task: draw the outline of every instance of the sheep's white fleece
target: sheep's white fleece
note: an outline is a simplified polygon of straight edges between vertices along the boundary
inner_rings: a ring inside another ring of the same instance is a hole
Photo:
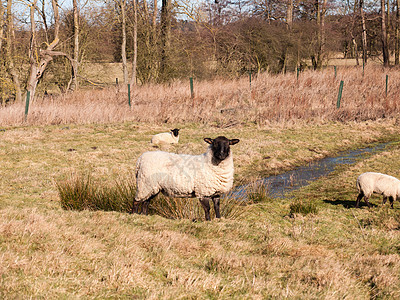
[[[364,195],[368,198],[374,193],[380,194],[386,197],[393,197],[395,200],[400,194],[400,180],[392,176],[380,173],[371,172],[367,172],[360,175],[357,179],[357,187],[359,191],[364,193]]]
[[[164,132],[166,133],[161,133],[157,134],[152,137],[151,142],[153,144],[167,143],[171,144],[178,143],[179,139],[179,133],[178,136],[173,136],[175,135],[171,132]]]
[[[217,165],[212,165],[212,152],[210,146],[205,154],[199,155],[194,155],[178,154],[159,151],[145,152],[139,157],[136,168],[137,190],[135,201],[142,201],[159,192],[172,197],[197,197],[199,198],[211,196],[218,193],[226,193],[232,188],[234,171],[232,151],[228,157]]]

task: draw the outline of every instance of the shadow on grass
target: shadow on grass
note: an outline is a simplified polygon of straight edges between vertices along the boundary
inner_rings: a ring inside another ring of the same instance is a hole
[[[338,199],[330,200],[326,199],[322,201],[324,202],[333,205],[341,205],[345,208],[349,209],[350,208],[355,208],[356,202],[355,200],[344,200]],[[359,206],[360,208],[364,207],[368,207],[368,205],[363,201],[361,201]],[[376,207],[378,206],[370,202],[371,207]]]

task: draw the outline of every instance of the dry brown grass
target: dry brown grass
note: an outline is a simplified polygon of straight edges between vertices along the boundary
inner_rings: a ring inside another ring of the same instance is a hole
[[[55,182],[71,172],[93,172],[100,184],[109,185],[117,178],[131,176],[136,160],[143,151],[154,150],[149,143],[152,134],[182,125],[182,136],[179,144],[162,146],[162,150],[184,153],[201,154],[205,149],[204,137],[222,134],[242,140],[233,150],[236,170],[235,183],[277,172],[346,149],[381,140],[396,139],[400,136],[394,100],[398,92],[396,84],[390,84],[387,107],[384,97],[384,71],[368,68],[363,82],[360,69],[340,69],[336,81],[332,70],[302,73],[298,85],[294,74],[274,76],[263,75],[253,82],[253,98],[250,97],[247,80],[195,83],[196,97],[194,107],[188,84],[179,82],[166,86],[143,86],[134,91],[134,107],[129,111],[125,92],[117,93],[116,89],[84,91],[49,100],[38,100],[33,103],[27,123],[35,126],[14,126],[23,124],[24,105],[14,104],[0,110],[0,149],[0,299],[7,299],[180,299],[400,299],[400,214],[398,201],[393,210],[378,206],[382,200],[377,197],[371,199],[374,209],[353,209],[356,195],[355,179],[359,173],[372,169],[399,176],[400,150],[398,145],[320,180],[294,194],[296,200],[317,205],[317,213],[290,213],[293,201],[289,199],[271,199],[265,196],[266,191],[254,185],[248,194],[255,204],[247,206],[240,216],[209,221],[173,220],[156,215],[144,216],[118,212],[62,210]],[[335,110],[339,79],[346,79],[341,109]],[[394,117],[362,122],[326,122],[330,120],[354,120],[381,118],[383,114]],[[102,124],[47,126],[54,123],[108,123]],[[399,82],[397,73],[389,71],[389,83]],[[198,201],[190,199],[200,209]],[[354,89],[348,88],[353,80]]]
[[[366,67],[364,78],[360,67],[339,67],[336,79],[332,67],[320,72],[304,71],[296,80],[296,74],[277,75],[261,74],[253,79],[251,92],[247,77],[235,80],[220,80],[195,82],[195,98],[191,100],[189,82],[178,81],[164,85],[145,85],[132,88],[132,109],[128,105],[127,88],[113,88],[84,90],[59,96],[39,98],[31,103],[27,124],[65,124],[74,123],[79,124],[120,122],[129,121],[167,123],[198,122],[211,124],[224,128],[240,123],[253,122],[260,125],[282,124],[303,120],[314,122],[364,120],[393,116],[397,116],[400,110],[400,73],[395,69],[385,69],[375,66]],[[0,125],[24,125],[24,103],[16,103],[0,109]],[[336,109],[336,104],[340,79],[344,81],[344,89],[340,109]],[[388,97],[385,96],[385,75],[389,75]]]

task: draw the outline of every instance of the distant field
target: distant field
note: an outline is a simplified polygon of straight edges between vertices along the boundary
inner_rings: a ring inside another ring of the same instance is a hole
[[[354,209],[356,194],[355,180],[360,173],[373,170],[400,177],[400,132],[398,116],[399,74],[389,70],[390,85],[387,98],[384,89],[385,71],[370,68],[363,79],[360,69],[339,69],[336,80],[332,71],[301,73],[298,82],[295,74],[274,76],[260,75],[253,83],[251,91],[248,80],[199,82],[195,85],[195,98],[191,100],[189,86],[185,81],[163,86],[141,86],[132,91],[133,106],[129,109],[126,90],[114,88],[73,93],[59,98],[51,97],[34,100],[25,122],[23,103],[0,108],[0,294],[1,299],[53,298],[202,299],[282,298],[299,299],[400,299],[400,202],[396,201],[394,210],[381,206],[381,197],[372,197],[373,208]],[[253,196],[259,200],[243,206],[242,216],[209,221],[165,218],[158,215],[133,215],[114,211],[62,210],[55,183],[73,174],[92,175],[98,186],[115,186],[116,181],[132,180],[136,161],[141,152],[155,149],[149,143],[151,135],[174,128],[181,128],[180,144],[162,146],[160,150],[197,154],[203,153],[207,147],[202,138],[221,135],[241,139],[240,143],[232,147],[235,165],[235,185],[254,182],[261,177],[282,172],[345,149],[359,148],[371,143],[393,141],[383,152],[367,156],[352,166],[342,166],[331,175],[321,179],[283,199],[270,199],[267,189]],[[336,108],[338,82],[345,79],[345,88],[341,108]]]
[[[90,87],[96,87],[96,84],[100,84],[106,86],[116,85],[116,78],[121,85],[123,82],[123,78],[122,63],[95,63],[89,62],[82,64],[82,76],[88,79],[94,83],[94,85],[89,82],[82,79],[84,84],[85,88]],[[327,66],[334,66],[353,67],[357,66],[356,59],[350,58],[342,58],[340,54],[335,57],[328,60]],[[374,59],[369,58],[369,64],[374,66],[378,66],[382,64],[382,63],[378,58]],[[131,69],[131,63],[128,63],[128,70],[130,75]],[[360,56],[359,63],[362,67],[362,59]],[[307,65],[311,66],[311,61],[309,61]],[[394,61],[394,57],[392,60]],[[188,74],[188,78],[190,77]]]

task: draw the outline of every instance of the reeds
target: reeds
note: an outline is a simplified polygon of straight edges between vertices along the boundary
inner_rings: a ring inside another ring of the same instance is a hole
[[[374,66],[368,66],[363,77],[361,67],[339,67],[336,78],[331,68],[320,71],[306,71],[300,74],[299,79],[292,73],[276,75],[260,74],[253,79],[251,90],[247,76],[234,80],[195,81],[195,98],[191,99],[188,81],[178,81],[162,85],[148,84],[132,88],[132,108],[128,106],[127,87],[112,87],[94,90],[82,90],[58,96],[37,97],[31,104],[27,120],[24,119],[25,103],[16,103],[0,108],[0,126],[13,126],[27,124],[76,124],[122,122],[126,121],[160,123],[177,123],[192,122],[205,123],[224,128],[247,122],[252,122],[263,125],[292,122],[303,120],[309,122],[344,121],[357,121],[397,116],[400,111],[400,84],[400,72],[394,69],[384,69]],[[340,80],[344,81],[343,95],[340,109],[335,108]],[[385,80],[387,74],[389,78],[388,96],[385,92]]]
[[[117,180],[113,186],[100,186],[99,183],[94,182],[91,175],[72,175],[67,180],[61,181],[56,181],[56,185],[60,200],[61,208],[68,210],[100,210],[107,211],[130,212],[132,209],[133,200],[135,195],[136,189],[133,183],[128,180]]]

